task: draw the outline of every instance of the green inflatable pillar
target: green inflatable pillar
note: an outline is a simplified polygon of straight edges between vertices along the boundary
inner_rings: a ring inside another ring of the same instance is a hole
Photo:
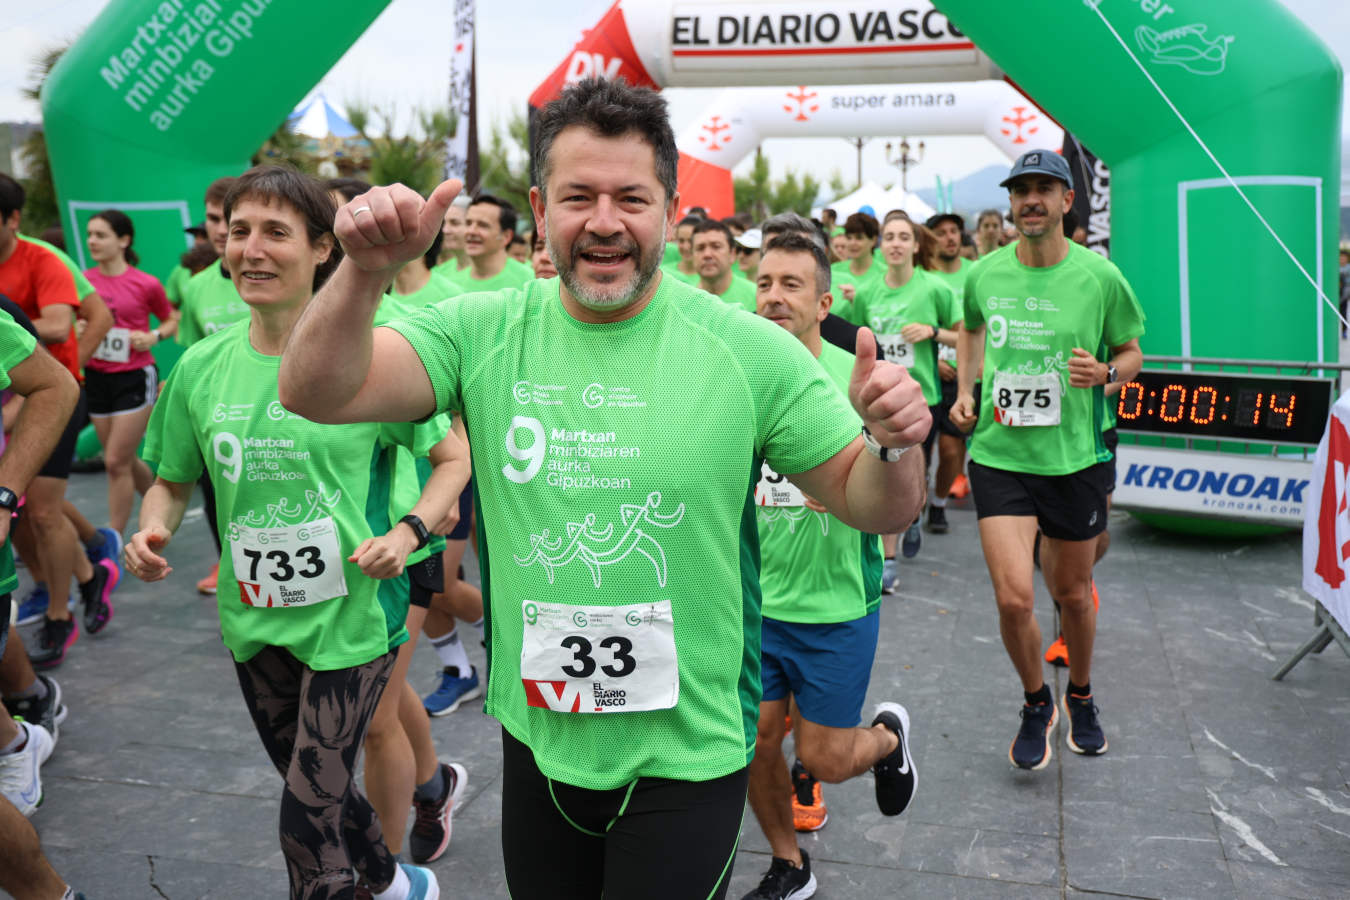
[[[107,207],[121,208],[134,220],[143,269],[165,279],[189,243],[183,228],[202,219],[204,190],[214,178],[242,173],[256,150],[387,5],[388,0],[351,0],[328,7],[299,0],[112,0],[64,55],[45,83],[41,98],[47,143],[65,233],[77,259],[89,265],[82,237],[89,216]]]
[[[1200,136],[1326,295],[1336,298],[1342,72],[1332,52],[1277,0],[1068,0],[1050,5],[979,0],[935,0],[936,5],[1027,93],[1111,167],[1111,257],[1131,281],[1149,318],[1144,353],[1262,359],[1336,361],[1338,328],[1334,314],[1198,144],[1163,94]]]

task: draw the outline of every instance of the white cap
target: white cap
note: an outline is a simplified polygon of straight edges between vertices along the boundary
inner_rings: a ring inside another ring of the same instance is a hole
[[[754,250],[760,249],[762,242],[762,231],[758,228],[753,228],[744,232],[740,237],[735,240],[736,244],[744,248]]]

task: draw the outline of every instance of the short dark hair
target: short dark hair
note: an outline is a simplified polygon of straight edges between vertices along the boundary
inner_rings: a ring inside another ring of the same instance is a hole
[[[122,211],[115,209],[108,209],[93,215],[90,219],[101,219],[107,223],[116,236],[130,238],[128,245],[123,251],[124,260],[131,266],[136,266],[139,261],[139,255],[133,250],[134,238],[134,226],[132,220]]]
[[[764,248],[765,255],[772,251],[778,251],[792,253],[809,253],[815,262],[817,294],[823,294],[829,291],[831,283],[831,272],[829,259],[823,246],[808,233],[796,229],[779,233],[771,239]]]
[[[183,253],[180,257],[179,261],[181,265],[194,275],[205,269],[219,258],[210,242],[202,245],[197,245]]]
[[[349,202],[372,189],[372,185],[365,180],[353,177],[336,177],[325,180],[325,188],[330,191],[335,191],[341,194]]]
[[[766,240],[774,236],[790,232],[804,234],[817,242],[823,253],[826,249],[825,238],[821,229],[814,222],[795,212],[785,212],[769,217],[759,226]]]
[[[823,208],[821,212],[822,219],[828,214],[832,221],[837,221],[837,212],[832,208]]]
[[[66,248],[63,228],[59,224],[50,226],[44,229],[39,236],[40,239],[60,249],[65,252]]]
[[[490,204],[499,207],[499,228],[504,231],[509,230],[515,233],[518,222],[518,216],[516,210],[510,203],[503,199],[486,192],[479,192],[471,201],[469,205]]]
[[[224,198],[223,205],[225,218],[228,223],[237,204],[246,199],[279,200],[294,208],[304,221],[310,245],[314,246],[325,234],[331,239],[332,249],[327,260],[316,267],[312,288],[316,292],[337,267],[342,257],[341,247],[332,231],[336,208],[330,195],[322,182],[292,168],[276,165],[263,165],[251,168],[236,180]]]
[[[207,188],[204,199],[205,204],[223,204],[226,197],[238,179],[232,175],[215,179]]]
[[[6,174],[0,172],[0,218],[7,220],[17,211],[22,211],[26,198],[25,190],[18,181]]]
[[[693,236],[696,237],[700,234],[711,232],[717,232],[724,235],[729,249],[734,248],[734,237],[729,227],[721,221],[710,219],[705,219],[695,226]]]
[[[1004,215],[1000,210],[990,208],[982,211],[977,218],[977,228],[984,219],[988,217],[994,217],[999,223],[1001,229],[1004,219]]]
[[[536,118],[532,155],[538,174],[537,181],[543,196],[552,169],[551,148],[558,135],[568,127],[580,126],[602,137],[619,137],[635,132],[652,147],[655,159],[655,173],[669,201],[677,192],[678,153],[664,97],[648,88],[631,86],[623,79],[586,78],[567,87],[558,98],[544,107]]]
[[[676,224],[676,229],[687,225],[696,227],[706,219],[704,217],[693,215],[687,215]]]
[[[856,234],[862,234],[874,241],[881,231],[876,218],[868,214],[860,212],[855,212],[847,217],[844,224],[844,231],[845,235]]]

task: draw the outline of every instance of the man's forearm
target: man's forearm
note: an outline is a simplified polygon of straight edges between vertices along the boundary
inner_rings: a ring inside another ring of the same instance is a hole
[[[139,519],[139,529],[143,531],[158,527],[164,528],[174,534],[180,525],[193,489],[196,482],[180,483],[167,481],[158,477],[143,497]]]
[[[1133,380],[1141,371],[1143,363],[1143,355],[1141,350],[1133,347],[1117,351],[1110,361],[1117,371],[1117,382],[1123,384]]]
[[[903,530],[916,519],[923,506],[925,495],[922,448],[914,445],[895,462],[883,462],[864,450],[858,453],[849,472],[846,488],[848,525],[870,534],[892,534]]]
[[[79,364],[82,368],[91,357],[114,324],[114,318],[99,294],[93,293],[86,296],[81,303],[80,312],[86,323],[78,341]]]
[[[22,494],[54,450],[77,402],[79,389],[71,378],[31,392],[26,398],[0,463],[0,485]]]
[[[282,358],[279,380],[279,397],[285,407],[303,416],[321,415],[323,411],[342,407],[355,397],[365,381],[371,363],[373,319],[388,275],[364,271],[345,259],[307,307],[294,327]]]
[[[972,332],[963,327],[958,330],[957,352],[958,394],[972,394],[975,381],[983,362],[983,332]]]

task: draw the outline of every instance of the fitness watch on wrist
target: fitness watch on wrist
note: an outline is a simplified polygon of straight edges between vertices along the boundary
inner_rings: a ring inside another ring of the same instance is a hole
[[[0,487],[0,508],[7,509],[12,512],[17,511],[19,504],[19,497],[14,491],[7,487]]]
[[[1109,363],[1107,365],[1107,379],[1106,384],[1116,383],[1118,377],[1118,372],[1116,368],[1113,364]]]
[[[872,455],[884,462],[897,462],[909,448],[891,448],[881,445],[871,433],[865,424],[862,428],[862,436],[866,450]]]
[[[423,549],[429,542],[431,537],[429,532],[422,520],[417,515],[409,514],[401,518],[399,521],[409,526],[416,536],[418,541],[416,549]]]

